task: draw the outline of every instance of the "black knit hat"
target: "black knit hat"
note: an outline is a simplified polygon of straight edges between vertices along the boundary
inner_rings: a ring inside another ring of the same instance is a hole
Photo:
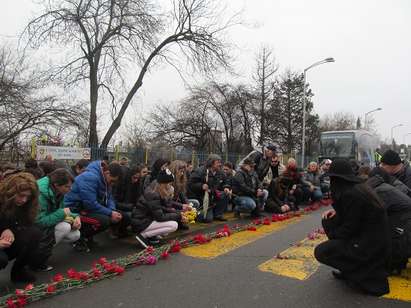
[[[337,177],[349,182],[358,183],[363,182],[363,179],[355,175],[354,171],[349,161],[345,159],[337,159],[332,162],[328,173],[326,174],[331,177]]]
[[[157,182],[160,183],[170,183],[174,182],[174,177],[170,170],[169,169],[165,169],[160,171],[157,176]]]
[[[381,162],[387,165],[394,166],[399,164],[402,162],[400,157],[398,153],[390,149],[391,150],[387,150],[383,155],[381,159]]]
[[[266,144],[266,149],[270,150],[275,153],[277,152],[277,148],[276,146],[272,144],[268,144],[267,146]]]

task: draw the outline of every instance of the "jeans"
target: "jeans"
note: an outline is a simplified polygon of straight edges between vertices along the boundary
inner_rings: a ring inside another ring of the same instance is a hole
[[[236,205],[235,210],[236,211],[242,213],[250,213],[257,207],[256,203],[253,198],[245,196],[239,196],[234,199],[234,204]]]
[[[145,230],[141,232],[141,234],[144,238],[148,238],[160,235],[166,235],[168,234],[176,231],[178,227],[178,223],[175,221],[167,221],[161,222],[153,221]]]
[[[323,194],[320,188],[317,188],[317,187],[311,192],[308,187],[304,187],[303,189],[304,195],[304,199],[311,199],[311,201],[315,202],[320,200],[323,198]]]

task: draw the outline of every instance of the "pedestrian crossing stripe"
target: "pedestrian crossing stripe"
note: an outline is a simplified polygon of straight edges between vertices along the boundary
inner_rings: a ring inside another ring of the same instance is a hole
[[[314,248],[319,244],[327,239],[325,235],[316,235],[316,239],[305,239],[280,253],[275,257],[265,262],[258,266],[259,271],[268,272],[274,274],[300,280],[306,280],[317,271],[320,265],[316,260],[314,256]],[[384,298],[411,302],[411,258],[407,268],[398,276],[391,276],[388,278],[390,289],[390,293],[384,296]]]
[[[203,259],[212,259],[225,254],[264,237],[272,233],[283,229],[290,225],[302,220],[305,217],[301,216],[302,217],[296,217],[286,220],[272,223],[269,225],[260,226],[256,231],[247,231],[235,233],[228,237],[216,239],[206,244],[195,246],[185,248],[181,250],[181,253],[187,256]]]

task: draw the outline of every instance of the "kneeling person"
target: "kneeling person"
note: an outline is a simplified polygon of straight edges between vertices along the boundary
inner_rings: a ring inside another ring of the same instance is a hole
[[[248,213],[255,217],[259,217],[260,213],[263,209],[265,201],[267,198],[267,194],[263,191],[261,183],[252,175],[254,162],[249,159],[245,159],[240,167],[240,169],[235,175],[232,182],[233,193],[235,196],[234,200],[235,208],[235,214],[238,218],[241,212]]]
[[[130,223],[130,217],[117,209],[112,194],[111,187],[118,179],[121,174],[121,166],[117,163],[112,163],[108,165],[104,162],[100,161],[95,161],[88,165],[86,171],[76,177],[71,190],[64,198],[65,206],[70,208],[72,212],[79,213],[82,225],[80,240],[74,245],[77,250],[84,251],[90,251],[91,246],[95,244],[93,237],[97,234],[104,231],[112,225],[117,225],[119,234],[127,234],[127,227]]]

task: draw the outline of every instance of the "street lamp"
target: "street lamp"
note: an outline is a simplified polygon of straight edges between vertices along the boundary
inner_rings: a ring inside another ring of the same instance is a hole
[[[394,147],[394,141],[393,134],[394,128],[401,127],[403,126],[403,124],[399,124],[397,125],[396,125],[392,127],[391,128],[391,133],[392,147]]]
[[[403,144],[407,145],[406,144],[406,142],[405,144],[406,140],[406,137],[409,135],[411,135],[411,132],[408,133],[403,135]]]
[[[304,69],[304,74],[303,95],[303,113],[302,142],[302,147],[301,156],[302,154],[301,163],[301,167],[304,168],[305,144],[305,136],[306,116],[306,77],[307,71],[316,66],[327,63],[334,62],[335,62],[335,59],[331,57],[322,60],[314,63],[308,67]]]
[[[377,111],[381,111],[382,109],[383,108],[379,108],[372,110],[366,113],[365,112],[364,121],[364,128],[367,129],[367,115]]]

